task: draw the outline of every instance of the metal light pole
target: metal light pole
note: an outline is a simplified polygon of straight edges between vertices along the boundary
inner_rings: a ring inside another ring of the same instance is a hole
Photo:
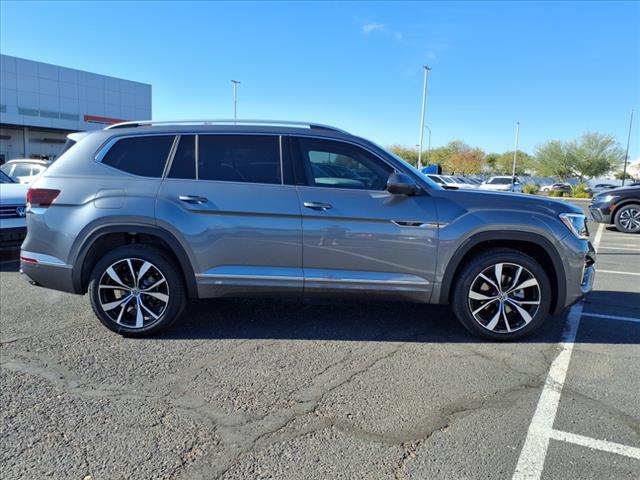
[[[518,121],[516,124],[515,146],[513,159],[512,176],[512,193],[515,189],[516,167],[519,138],[519,130],[520,124]]]
[[[628,137],[625,156],[625,160],[624,164],[623,173],[622,186],[626,185],[625,184],[626,175],[628,159],[628,155],[631,135],[633,118],[634,111],[632,108],[631,112],[629,128]]]
[[[430,157],[431,139],[431,130],[429,126],[425,126],[429,133],[428,139],[427,158],[427,164],[430,164]]]
[[[236,123],[237,117],[237,85],[241,83],[240,81],[234,80],[230,80],[233,85],[233,98],[234,120],[234,124]]]
[[[418,170],[422,169],[421,168],[422,153],[424,132],[424,127],[426,108],[427,87],[429,71],[432,69],[426,65],[422,68],[424,68],[424,79],[423,96],[421,117],[420,134],[420,139],[418,157]]]

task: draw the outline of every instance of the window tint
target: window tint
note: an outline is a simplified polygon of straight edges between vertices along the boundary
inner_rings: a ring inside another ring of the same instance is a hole
[[[168,154],[174,140],[174,136],[140,136],[142,137],[124,138],[116,142],[109,150],[102,160],[102,163],[135,175],[151,177],[161,177]]]
[[[169,178],[194,179],[196,178],[195,163],[195,135],[183,135],[180,139],[168,176]]]
[[[279,137],[275,136],[262,135],[200,135],[198,149],[198,180],[210,180],[261,183],[280,184],[281,180]]]
[[[339,142],[306,138],[299,138],[298,142],[300,153],[307,169],[312,185],[339,188],[385,190],[389,175],[393,172],[392,168],[368,152],[356,146]]]

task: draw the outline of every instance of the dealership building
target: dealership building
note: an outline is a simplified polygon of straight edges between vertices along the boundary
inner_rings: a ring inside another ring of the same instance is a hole
[[[71,132],[103,128],[107,125],[129,120],[151,119],[151,85],[0,54],[0,164],[14,158],[34,158],[55,159],[64,144],[66,135]]]

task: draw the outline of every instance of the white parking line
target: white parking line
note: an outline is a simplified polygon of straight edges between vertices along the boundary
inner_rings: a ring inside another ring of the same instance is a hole
[[[598,273],[603,273],[614,274],[625,275],[640,276],[640,273],[636,272],[632,272],[614,271],[608,270],[596,269],[597,274]]]
[[[560,351],[551,366],[547,377],[535,412],[528,430],[526,439],[518,460],[513,480],[538,480],[541,476],[548,446],[560,399],[562,389],[566,376],[581,316],[583,306],[581,303],[573,306],[570,310],[560,346]]]
[[[591,313],[584,313],[583,311],[582,316],[583,316],[607,319],[611,320],[631,322],[640,323],[640,318],[626,317],[622,316],[610,315]]]
[[[595,439],[588,437],[554,429],[551,433],[551,438],[562,441],[594,449],[626,456],[640,460],[640,448],[623,445],[618,443]]]
[[[560,351],[551,366],[544,385],[535,411],[513,476],[513,480],[540,480],[554,423],[575,340],[579,326],[583,308],[583,304],[579,303],[571,307],[559,347]],[[604,224],[600,224],[594,239],[593,245],[597,249],[603,234]]]
[[[598,248],[600,249],[598,250],[622,250],[626,251],[639,252],[640,254],[640,246],[635,248],[623,247],[602,246]]]

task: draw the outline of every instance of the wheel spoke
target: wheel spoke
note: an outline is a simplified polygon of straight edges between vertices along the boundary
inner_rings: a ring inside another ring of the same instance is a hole
[[[127,297],[121,298],[116,301],[104,304],[101,305],[104,311],[109,311],[129,301],[132,297],[132,295],[128,295]]]
[[[502,310],[502,305],[501,303],[498,309],[498,310],[494,316],[491,320],[486,326],[486,328],[492,331],[494,330],[497,325],[499,321]]]
[[[144,317],[142,313],[141,302],[139,297],[136,297],[137,308],[136,315],[136,323],[134,327],[139,328],[143,327],[144,323]]]
[[[502,314],[505,325],[508,333],[512,332],[511,331],[511,328],[507,318],[506,309],[504,303],[501,306]]]
[[[109,289],[125,291],[131,291],[131,288],[125,286],[115,285],[99,285],[99,288],[102,289]]]
[[[532,301],[520,300],[516,300],[512,298],[508,298],[508,301],[520,305],[539,305],[540,303],[540,301]]]
[[[137,286],[138,282],[138,280],[131,262],[131,259],[127,259],[126,261],[128,265],[132,277],[133,285],[136,286]]]
[[[120,311],[116,320],[116,323],[121,324],[121,322],[123,315],[126,310],[127,304],[128,306],[128,301],[124,303],[123,303],[121,307]]]
[[[168,294],[153,292],[141,292],[141,295],[145,295],[153,297],[165,303],[167,303],[169,298]]]
[[[519,304],[512,302],[509,298],[508,302],[515,307],[516,311],[518,312],[525,322],[525,325],[529,323],[532,319],[531,315],[525,310],[518,305]]]
[[[511,293],[516,291],[535,286],[538,286],[538,282],[535,278],[531,278],[527,280],[526,280],[519,285],[516,286],[510,289],[507,293]]]
[[[163,277],[162,279],[159,280],[151,286],[141,290],[142,293],[146,293],[153,289],[158,287],[160,285],[166,281]]]
[[[119,284],[120,285],[127,288],[127,289],[131,289],[131,287],[127,286],[120,278],[113,268],[113,266],[110,266],[107,270],[106,272],[112,280]]]
[[[149,268],[153,267],[151,263],[145,261],[138,273],[137,281],[136,285],[139,287],[140,286],[140,282],[149,269]]]
[[[469,298],[480,301],[487,300],[493,300],[497,298],[497,296],[487,296],[478,292],[472,291],[470,291],[469,296]]]
[[[157,319],[160,317],[157,315],[152,311],[143,303],[142,299],[139,299],[138,302],[141,307],[155,319]]]
[[[518,268],[512,282],[511,283],[511,287],[517,285],[518,281],[523,270],[523,268],[522,266],[518,266]]]
[[[494,274],[496,279],[498,290],[501,294],[502,292],[502,274],[503,264],[499,263],[494,266]]]
[[[492,286],[499,292],[500,292],[500,290],[498,286],[497,286],[495,282],[482,273],[479,276]]]
[[[485,303],[481,306],[472,312],[472,313],[474,316],[479,312],[490,305],[497,301],[497,297],[496,297]]]

